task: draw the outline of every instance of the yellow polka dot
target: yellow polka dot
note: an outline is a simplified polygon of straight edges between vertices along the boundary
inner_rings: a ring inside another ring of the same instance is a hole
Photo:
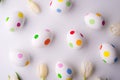
[[[18,16],[19,18],[23,18],[24,16],[22,12],[18,12]]]
[[[72,80],[72,78],[68,78],[65,80]]]
[[[110,52],[109,51],[105,51],[104,54],[105,57],[109,57],[110,56]]]
[[[58,0],[58,2],[63,2],[65,0]]]
[[[102,15],[100,13],[96,13],[96,15],[100,17]]]
[[[76,43],[79,47],[80,46],[82,45],[82,40],[77,40]]]

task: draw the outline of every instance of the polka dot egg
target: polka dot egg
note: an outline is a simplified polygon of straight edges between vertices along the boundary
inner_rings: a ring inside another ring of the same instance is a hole
[[[32,45],[35,47],[45,47],[49,45],[50,45],[51,41],[52,43],[53,37],[53,33],[48,29],[41,31],[37,33],[35,33],[32,39]]]
[[[50,2],[50,6],[51,10],[52,10],[57,13],[64,13],[68,11],[69,11],[70,7],[71,9],[72,2],[69,0],[53,0]]]
[[[117,62],[118,60],[117,54],[115,48],[115,46],[111,44],[105,43],[104,43],[100,45],[100,55],[101,57],[105,64],[106,63],[111,64]]]
[[[62,62],[58,61],[60,62],[57,62],[56,67],[56,74],[58,79],[65,80],[72,80],[72,78],[73,72],[71,68]]]
[[[16,50],[12,50],[12,52],[11,50],[9,54],[10,56],[10,61],[14,64],[20,67],[22,67],[26,66],[30,64],[30,55],[29,54],[24,52],[25,51]]]
[[[97,14],[93,13],[89,13],[87,14],[86,14],[84,18],[86,25],[92,29],[98,30],[102,28],[105,24],[105,21],[100,13],[95,13]]]
[[[24,26],[25,21],[25,17],[23,13],[19,11],[15,12],[12,16],[8,17],[6,17],[6,21],[7,27],[9,30],[9,31],[14,32],[20,29]]]
[[[69,47],[74,49],[78,49],[82,47],[84,43],[84,38],[83,34],[76,30],[73,29],[71,30],[67,33],[67,43]]]

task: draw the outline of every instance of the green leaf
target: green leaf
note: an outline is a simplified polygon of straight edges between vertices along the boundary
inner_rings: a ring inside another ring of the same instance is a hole
[[[18,80],[22,80],[21,79],[18,73],[16,71],[16,73]]]

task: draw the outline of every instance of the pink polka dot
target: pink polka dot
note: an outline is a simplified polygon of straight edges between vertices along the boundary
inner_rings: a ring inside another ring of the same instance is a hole
[[[20,53],[19,55],[18,53],[18,57],[20,60],[23,56],[24,55]]]
[[[63,66],[62,62],[61,64],[60,62],[58,65],[59,68],[62,68]]]
[[[48,32],[50,32],[50,30],[48,29],[45,30]]]
[[[90,13],[86,13],[85,16],[88,16],[89,14]]]
[[[50,3],[50,7],[52,4],[52,0]]]
[[[21,25],[18,21],[17,26],[18,27],[22,26]]]

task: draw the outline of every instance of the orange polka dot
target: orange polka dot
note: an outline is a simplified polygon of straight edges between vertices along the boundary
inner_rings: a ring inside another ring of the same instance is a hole
[[[72,80],[72,78],[66,78],[66,80]]]
[[[46,39],[44,43],[46,45],[48,45],[50,43],[50,39]]]
[[[96,15],[100,17],[102,15],[100,13],[96,13]]]
[[[79,47],[80,46],[82,45],[82,40],[77,40],[76,43]]]
[[[30,63],[28,60],[25,64],[25,66],[29,65]]]

